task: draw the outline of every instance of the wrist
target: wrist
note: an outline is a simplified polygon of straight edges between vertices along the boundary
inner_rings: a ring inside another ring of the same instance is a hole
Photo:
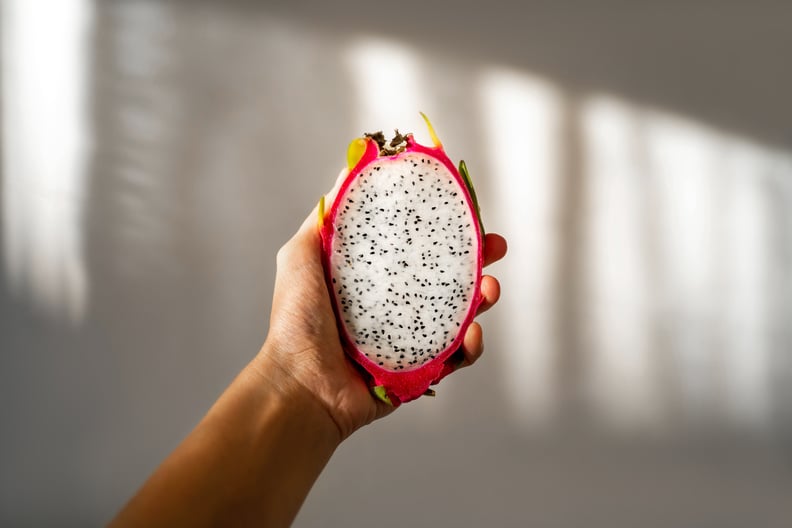
[[[299,380],[293,371],[278,361],[278,351],[267,341],[255,358],[248,364],[244,370],[249,376],[249,382],[268,394],[268,398],[272,399],[285,410],[303,422],[305,426],[310,427],[318,437],[323,439],[335,449],[345,437],[343,432],[324,402],[314,391]]]
[[[218,442],[225,445],[223,451],[233,454],[239,470],[231,471],[225,480],[229,496],[221,513],[217,518],[220,524],[233,521],[245,524],[259,521],[268,526],[286,526],[291,523],[307,493],[341,441],[337,427],[322,406],[277,370],[277,365],[265,358],[257,358],[246,367],[221,400],[221,406],[216,416],[207,415],[207,424],[218,436]]]

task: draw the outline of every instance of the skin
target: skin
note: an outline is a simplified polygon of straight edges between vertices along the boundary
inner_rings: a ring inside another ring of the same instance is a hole
[[[309,490],[339,444],[358,429],[393,412],[393,408],[373,397],[364,379],[343,353],[322,269],[316,210],[312,212],[297,232],[279,251],[269,333],[259,353],[240,373],[187,438],[169,456],[110,524],[110,526],[288,526],[294,519]],[[482,327],[473,322],[463,340],[464,366],[472,365],[483,353]],[[499,235],[487,233],[484,243],[485,266],[504,257],[507,242]],[[484,276],[481,285],[483,299],[479,314],[496,304],[500,294],[499,282],[491,276]],[[331,204],[334,190],[327,197]]]

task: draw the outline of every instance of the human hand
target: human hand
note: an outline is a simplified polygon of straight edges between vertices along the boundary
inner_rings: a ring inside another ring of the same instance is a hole
[[[394,408],[373,397],[365,380],[343,351],[323,271],[317,211],[312,212],[294,236],[279,250],[269,334],[260,352],[230,385],[196,427],[154,473],[112,522],[112,526],[243,525],[289,526],[312,485],[340,442],[359,428],[391,412]],[[472,365],[483,353],[482,328],[475,322],[469,326],[462,342],[463,366]],[[484,240],[484,266],[496,261],[506,254],[506,241],[498,235],[488,233]],[[477,313],[485,311],[498,301],[500,289],[497,279],[485,275],[481,282],[482,299]],[[327,196],[331,203],[335,190]]]
[[[297,232],[278,252],[276,277],[268,338],[255,362],[261,370],[276,369],[280,375],[277,379],[283,390],[303,391],[315,397],[338,428],[340,439],[344,439],[357,429],[392,412],[393,408],[372,396],[365,379],[344,353],[324,276],[321,255],[321,245],[317,222],[317,209],[313,210]],[[483,336],[481,326],[474,321],[467,329],[462,346],[463,360],[461,367],[472,365],[483,353]],[[489,233],[484,238],[483,257],[485,267],[503,257],[507,249],[506,241],[500,235]],[[500,285],[495,277],[484,275],[481,282],[482,301],[476,313],[483,313],[496,303],[500,294]],[[326,202],[331,204],[339,184],[345,176],[345,170],[339,177],[336,187],[327,195]]]

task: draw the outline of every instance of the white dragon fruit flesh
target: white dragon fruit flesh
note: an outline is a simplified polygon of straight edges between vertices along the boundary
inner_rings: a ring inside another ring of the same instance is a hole
[[[346,353],[369,374],[373,392],[384,401],[396,405],[433,392],[429,387],[454,370],[462,357],[457,352],[481,300],[483,229],[475,196],[464,162],[457,169],[447,156],[427,119],[434,147],[418,145],[411,134],[397,135],[388,143],[381,133],[369,134],[352,142],[348,156],[350,169],[333,203],[325,213],[323,202],[320,207],[320,229],[326,275]]]

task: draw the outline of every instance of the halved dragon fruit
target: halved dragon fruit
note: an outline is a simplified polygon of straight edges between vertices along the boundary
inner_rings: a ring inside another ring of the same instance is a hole
[[[327,214],[321,201],[319,216],[325,270],[342,338],[348,355],[370,374],[373,393],[388,403],[396,405],[433,392],[429,387],[454,370],[460,360],[459,350],[466,330],[472,322],[481,299],[483,229],[475,196],[464,162],[456,169],[445,153],[428,119],[422,113],[435,146],[428,147],[417,144],[411,134],[398,134],[388,143],[381,132],[353,140],[348,152],[349,172]]]

